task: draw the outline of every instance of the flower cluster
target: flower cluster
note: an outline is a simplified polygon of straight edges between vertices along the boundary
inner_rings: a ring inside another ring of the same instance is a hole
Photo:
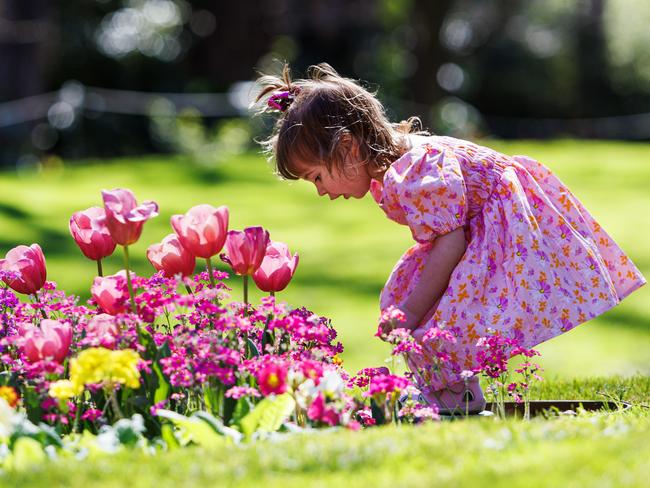
[[[259,227],[228,231],[229,209],[202,204],[171,218],[172,233],[146,250],[154,272],[150,277],[139,276],[129,268],[129,247],[140,238],[144,222],[159,215],[156,202],[138,203],[130,190],[117,189],[101,193],[104,205],[75,213],[69,221],[69,231],[85,257],[97,261],[97,275],[88,278],[92,297],[85,305],[57,288],[54,282],[46,280],[46,260],[39,245],[15,247],[0,262],[0,354],[2,358],[0,396],[7,405],[24,411],[31,422],[51,424],[61,434],[85,431],[98,433],[111,424],[139,416],[191,415],[200,412],[216,417],[226,427],[241,431],[270,428],[256,420],[256,409],[275,408],[285,412],[282,422],[295,428],[341,426],[354,429],[388,420],[400,394],[410,383],[406,378],[390,374],[385,368],[366,369],[352,379],[341,366],[343,348],[330,321],[304,308],[293,308],[276,300],[275,293],[284,290],[294,275],[299,258],[285,244],[270,240],[268,231]],[[213,269],[211,259],[219,255],[244,282],[243,303],[229,297],[228,273]],[[101,261],[119,247],[123,249],[125,268],[105,274]],[[256,305],[249,303],[247,289],[249,276],[260,289],[271,294]],[[165,420],[147,418],[148,438],[162,437]],[[397,328],[390,335],[404,350],[418,346]],[[393,311],[388,320],[400,321],[399,311]],[[20,300],[16,293],[30,296],[28,300]],[[203,261],[204,269],[194,270]]]

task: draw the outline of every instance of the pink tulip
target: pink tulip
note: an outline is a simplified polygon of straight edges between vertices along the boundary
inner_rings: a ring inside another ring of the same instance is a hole
[[[102,194],[106,216],[106,224],[113,239],[119,245],[127,246],[136,242],[139,238],[145,221],[158,215],[158,205],[152,201],[147,201],[138,206],[134,195],[129,189],[116,189],[109,191],[103,189]]]
[[[129,295],[126,280],[126,271],[122,270],[114,275],[103,277],[96,277],[91,287],[91,292],[92,296],[99,306],[109,315],[116,315],[120,313],[126,313],[129,309]]]
[[[194,272],[196,261],[194,255],[187,250],[181,243],[178,237],[174,234],[169,234],[158,244],[152,244],[147,250],[147,257],[156,270],[162,271],[166,277],[170,278],[179,273],[184,277],[190,275]]]
[[[53,320],[45,319],[40,322],[40,327],[31,327],[24,329],[26,331],[22,341],[22,348],[28,360],[32,363],[45,359],[55,361],[61,363],[66,357],[69,351],[72,338],[72,328],[69,324],[60,322]]]
[[[175,215],[171,217],[171,224],[181,244],[196,257],[209,258],[219,253],[223,247],[225,242],[229,219],[229,212],[227,206],[221,206],[217,208],[207,204],[203,204],[191,208],[185,215]]]
[[[106,225],[106,211],[100,207],[91,207],[85,210],[77,212],[72,215],[69,222],[69,229],[75,241],[85,256],[90,259],[97,261],[109,256],[114,252],[116,245]]]
[[[5,259],[0,259],[0,271],[14,272],[14,279],[5,279],[7,285],[17,292],[28,295],[36,293],[44,285],[46,278],[46,262],[42,250],[38,244],[33,244],[29,246],[20,245],[12,249],[6,254]]]
[[[271,242],[266,249],[266,254],[260,266],[253,274],[253,279],[260,290],[267,292],[276,292],[284,290],[292,278],[298,263],[298,253],[294,254],[292,257],[286,244],[279,242]]]
[[[101,345],[110,349],[115,347],[119,333],[119,328],[114,317],[108,314],[103,313],[94,316],[86,326],[86,331],[89,338],[98,340]]]
[[[225,243],[226,254],[221,256],[222,260],[229,264],[236,274],[247,276],[252,275],[262,263],[269,240],[269,233],[261,227],[249,227],[241,231],[229,231]]]

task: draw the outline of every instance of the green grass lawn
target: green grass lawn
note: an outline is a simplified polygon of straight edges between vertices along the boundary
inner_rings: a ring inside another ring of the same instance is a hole
[[[313,185],[303,182],[284,182],[277,179],[260,155],[248,154],[233,159],[213,169],[201,168],[180,157],[153,157],[100,161],[72,161],[22,178],[11,172],[0,173],[0,254],[17,244],[37,242],[43,247],[48,264],[48,276],[66,290],[87,298],[89,286],[95,274],[95,264],[83,257],[70,237],[66,224],[73,211],[101,204],[101,188],[127,187],[133,189],[140,200],[155,199],[161,207],[161,215],[146,224],[141,240],[132,248],[136,271],[145,275],[153,271],[145,257],[145,248],[171,232],[169,217],[197,204],[229,205],[232,229],[256,224],[268,228],[273,239],[287,242],[292,250],[300,252],[300,266],[293,282],[279,297],[295,305],[301,304],[331,318],[345,346],[345,366],[351,371],[383,362],[388,348],[373,336],[378,312],[378,295],[394,263],[411,243],[409,230],[388,220],[368,195],[364,200],[330,200],[318,197]],[[545,142],[490,142],[486,143],[509,154],[528,154],[546,163],[567,184],[646,275],[650,274],[650,252],[647,241],[650,218],[650,165],[650,144],[563,141]],[[606,314],[540,346],[547,377],[558,376],[566,377],[650,372],[650,287],[644,287]],[[106,272],[115,272],[123,265],[118,252],[105,263]],[[239,282],[233,282],[235,295],[239,296]]]
[[[144,488],[229,486],[302,487],[465,487],[489,486],[494,487],[645,487],[650,476],[650,408],[638,406],[627,411],[533,420],[527,423],[519,420],[498,421],[490,418],[478,418],[413,426],[384,426],[357,432],[330,430],[282,437],[277,440],[236,446],[227,444],[213,449],[189,448],[150,456],[137,451],[126,451],[114,456],[103,455],[80,462],[73,459],[64,459],[32,467],[24,471],[0,476],[0,486],[30,488],[46,486],[50,488],[119,488],[129,486]],[[595,397],[598,391],[626,389],[625,398],[634,401],[647,400],[650,393],[650,379],[646,375],[628,378],[593,378],[589,380],[559,380],[544,385],[540,395],[544,398],[572,398]]]

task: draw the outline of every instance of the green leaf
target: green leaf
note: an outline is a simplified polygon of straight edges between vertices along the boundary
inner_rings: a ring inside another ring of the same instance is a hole
[[[170,385],[164,376],[158,362],[153,362],[153,369],[157,377],[158,381],[158,387],[155,391],[154,396],[154,403],[157,403],[166,400],[168,397],[170,389]]]
[[[198,411],[193,414],[192,418],[196,417],[202,420],[210,425],[215,431],[224,436],[232,439],[235,443],[239,443],[242,439],[243,435],[238,431],[223,424],[220,420],[209,413],[204,411]]]
[[[161,436],[167,445],[167,449],[171,451],[177,449],[180,445],[173,432],[173,428],[168,424],[164,424],[161,429]]]
[[[207,447],[217,447],[224,444],[225,438],[209,423],[195,416],[191,417],[187,417],[175,412],[168,410],[161,409],[157,411],[157,416],[165,418],[173,423],[177,427],[183,430],[186,437],[181,443],[184,444],[191,441],[200,446]]]
[[[247,342],[249,354],[248,356],[249,360],[250,358],[260,356],[260,353],[256,346],[250,338],[247,338]]]
[[[7,457],[4,464],[6,468],[18,471],[23,471],[28,469],[35,465],[40,464],[45,461],[46,457],[45,451],[39,442],[29,437],[23,437],[16,440],[14,444],[12,454]]]
[[[256,405],[253,411],[244,417],[241,421],[242,430],[247,438],[250,438],[254,432],[272,432],[277,431],[285,420],[293,411],[295,407],[295,401],[289,392],[273,397],[269,396]]]

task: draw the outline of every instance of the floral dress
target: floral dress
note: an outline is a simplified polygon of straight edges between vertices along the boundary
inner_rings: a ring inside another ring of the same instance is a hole
[[[533,347],[607,311],[646,282],[639,270],[564,184],[543,164],[524,156],[508,156],[470,142],[449,137],[408,135],[412,148],[392,164],[383,177],[383,183],[373,180],[370,189],[373,197],[391,220],[409,227],[416,244],[409,248],[396,264],[381,294],[381,309],[402,305],[419,280],[426,256],[436,238],[460,227],[464,228],[467,239],[466,251],[452,273],[446,290],[412,334],[420,342],[425,332],[434,327],[450,330],[457,341],[446,344],[441,367],[439,351],[425,347],[422,353],[410,352],[407,361],[417,380],[426,382],[429,388],[438,389],[461,380],[460,371],[476,368],[476,342],[481,337],[497,331],[527,347]],[[421,378],[416,372],[432,361],[437,361],[438,368],[423,368],[438,371]]]

